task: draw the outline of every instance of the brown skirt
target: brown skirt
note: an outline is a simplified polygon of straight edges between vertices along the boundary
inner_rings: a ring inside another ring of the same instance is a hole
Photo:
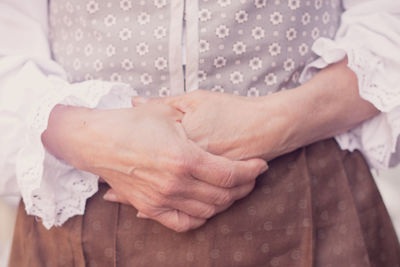
[[[173,266],[220,266],[314,266],[333,267],[400,266],[400,248],[390,219],[367,165],[359,152],[341,151],[335,141],[331,139],[313,144],[271,161],[269,170],[258,178],[255,190],[246,198],[236,202],[230,209],[214,217],[199,229],[185,233],[176,233],[151,220],[138,219],[134,207],[107,202],[101,199],[108,187],[102,184],[98,193],[88,201],[85,216],[75,216],[62,226],[47,231],[34,217],[27,215],[21,202],[15,230],[10,267],[31,267],[86,266],[90,267]]]

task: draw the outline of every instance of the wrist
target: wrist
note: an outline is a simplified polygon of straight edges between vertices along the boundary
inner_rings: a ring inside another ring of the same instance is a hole
[[[42,135],[42,142],[48,152],[56,157],[65,161],[78,169],[84,169],[85,162],[83,159],[85,148],[81,146],[87,142],[87,134],[86,134],[91,115],[93,110],[87,108],[58,105],[53,108],[50,114],[47,128]]]
[[[321,71],[308,82],[294,89],[282,91],[267,96],[263,98],[265,109],[263,113],[272,118],[277,118],[281,122],[277,124],[279,134],[275,135],[278,147],[275,151],[276,155],[281,155],[317,141],[332,137],[354,127],[363,121],[377,114],[378,110],[371,104],[359,97],[357,78],[353,72],[348,68],[344,60]]]
[[[336,93],[336,86],[333,82],[324,84],[330,80],[321,79],[312,81],[290,90],[285,90],[266,96],[263,100],[265,109],[263,113],[269,117],[271,128],[266,131],[273,131],[273,145],[269,144],[269,150],[273,147],[271,158],[288,153],[302,147],[320,140],[331,137],[355,125],[347,121],[350,109],[344,109],[344,106],[348,107],[345,101],[341,100],[341,96]],[[268,132],[267,136],[272,134]],[[359,123],[359,119],[355,122]]]
[[[262,122],[263,140],[262,147],[265,152],[263,156],[265,159],[269,160],[292,151],[300,147],[303,141],[298,134],[298,132],[301,126],[300,120],[303,111],[292,91],[295,90],[285,90],[259,98],[259,106],[262,107],[260,124]]]

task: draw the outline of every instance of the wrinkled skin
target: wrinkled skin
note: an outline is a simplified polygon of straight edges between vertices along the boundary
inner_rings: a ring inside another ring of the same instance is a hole
[[[266,152],[272,152],[276,145],[275,141],[280,139],[276,136],[281,133],[275,130],[284,125],[280,120],[280,116],[270,116],[270,118],[264,120],[259,114],[265,111],[265,104],[258,98],[253,98],[215,92],[198,90],[181,96],[148,99],[141,97],[134,97],[131,102],[136,107],[151,103],[160,103],[169,105],[184,113],[182,124],[185,131],[188,137],[204,149],[214,154],[237,160],[259,157],[267,157]]]
[[[176,231],[185,231],[199,227],[209,218],[229,207],[234,201],[245,196],[253,189],[256,177],[267,168],[266,162],[259,159],[244,161],[235,161],[206,152],[187,137],[181,123],[183,116],[181,112],[167,105],[155,103],[135,108],[115,110],[88,110],[69,107],[58,107],[51,115],[48,128],[42,137],[43,143],[52,154],[67,161],[77,168],[96,174],[103,178],[113,189],[104,197],[111,201],[118,201],[132,205],[138,209],[140,217],[153,219]]]
[[[183,113],[182,124],[187,136],[207,151],[211,153],[233,159],[241,159],[262,158],[270,160],[303,146],[344,132],[356,126],[361,122],[378,114],[378,110],[370,103],[361,98],[358,91],[357,77],[347,66],[347,59],[332,65],[321,71],[306,83],[292,90],[284,90],[269,95],[256,98],[245,97],[206,91],[196,91],[180,96],[176,96],[159,99],[147,99],[140,97],[134,97],[132,103],[138,108],[156,103],[167,104]]]

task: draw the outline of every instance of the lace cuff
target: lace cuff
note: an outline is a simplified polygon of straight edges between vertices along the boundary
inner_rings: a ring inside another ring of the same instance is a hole
[[[400,156],[396,154],[396,150],[400,133],[400,91],[397,84],[394,86],[390,84],[392,74],[385,67],[380,57],[368,50],[361,47],[353,47],[347,44],[341,44],[325,38],[320,38],[314,44],[312,50],[321,57],[307,65],[300,77],[300,82],[303,83],[310,79],[318,70],[324,68],[330,64],[338,62],[347,56],[348,60],[348,66],[356,75],[358,79],[359,94],[364,99],[372,103],[372,104],[383,113],[362,123],[357,127],[345,133],[335,137],[342,149],[355,150],[359,150],[363,153],[371,167],[379,169],[386,168],[397,164],[400,160]]]
[[[36,102],[30,112],[30,116],[27,121],[27,133],[22,147],[17,156],[17,179],[25,206],[28,214],[39,217],[46,228],[62,225],[69,217],[84,214],[86,200],[98,190],[98,177],[90,173],[78,170],[55,158],[46,151],[41,141],[41,134],[45,131],[50,113],[55,105],[62,104],[95,108],[121,108],[130,106],[130,96],[136,95],[135,91],[131,89],[126,85],[99,81],[89,81],[73,85],[69,84],[62,80],[55,78],[47,78],[45,83],[40,86],[46,86],[46,94]]]

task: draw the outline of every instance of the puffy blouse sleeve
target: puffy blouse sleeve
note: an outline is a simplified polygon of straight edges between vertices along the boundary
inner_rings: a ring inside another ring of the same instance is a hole
[[[386,0],[344,0],[343,4],[345,11],[341,18],[341,25],[334,39],[321,38],[316,41],[311,49],[320,57],[307,66],[301,76],[300,81],[305,82],[320,69],[324,68],[330,64],[340,61],[347,56],[349,68],[353,70],[358,79],[359,94],[364,99],[372,103],[381,113],[343,134],[336,136],[337,141],[342,149],[359,150],[363,153],[371,167],[380,169],[394,166],[400,162],[400,145],[398,141],[400,133],[400,1]]]
[[[86,200],[97,191],[97,183],[98,177],[92,174],[77,170],[65,163],[55,158],[46,151],[41,141],[41,134],[47,127],[47,122],[52,108],[59,103],[63,104],[96,108],[117,108],[129,106],[129,96],[136,93],[126,85],[99,81],[91,81],[73,84],[67,83],[65,72],[56,62],[52,61],[47,36],[47,0],[1,0],[0,5],[0,71],[0,173],[0,195],[13,195],[22,196],[28,214],[39,217],[47,228],[56,225],[60,225],[74,215],[83,214]]]

